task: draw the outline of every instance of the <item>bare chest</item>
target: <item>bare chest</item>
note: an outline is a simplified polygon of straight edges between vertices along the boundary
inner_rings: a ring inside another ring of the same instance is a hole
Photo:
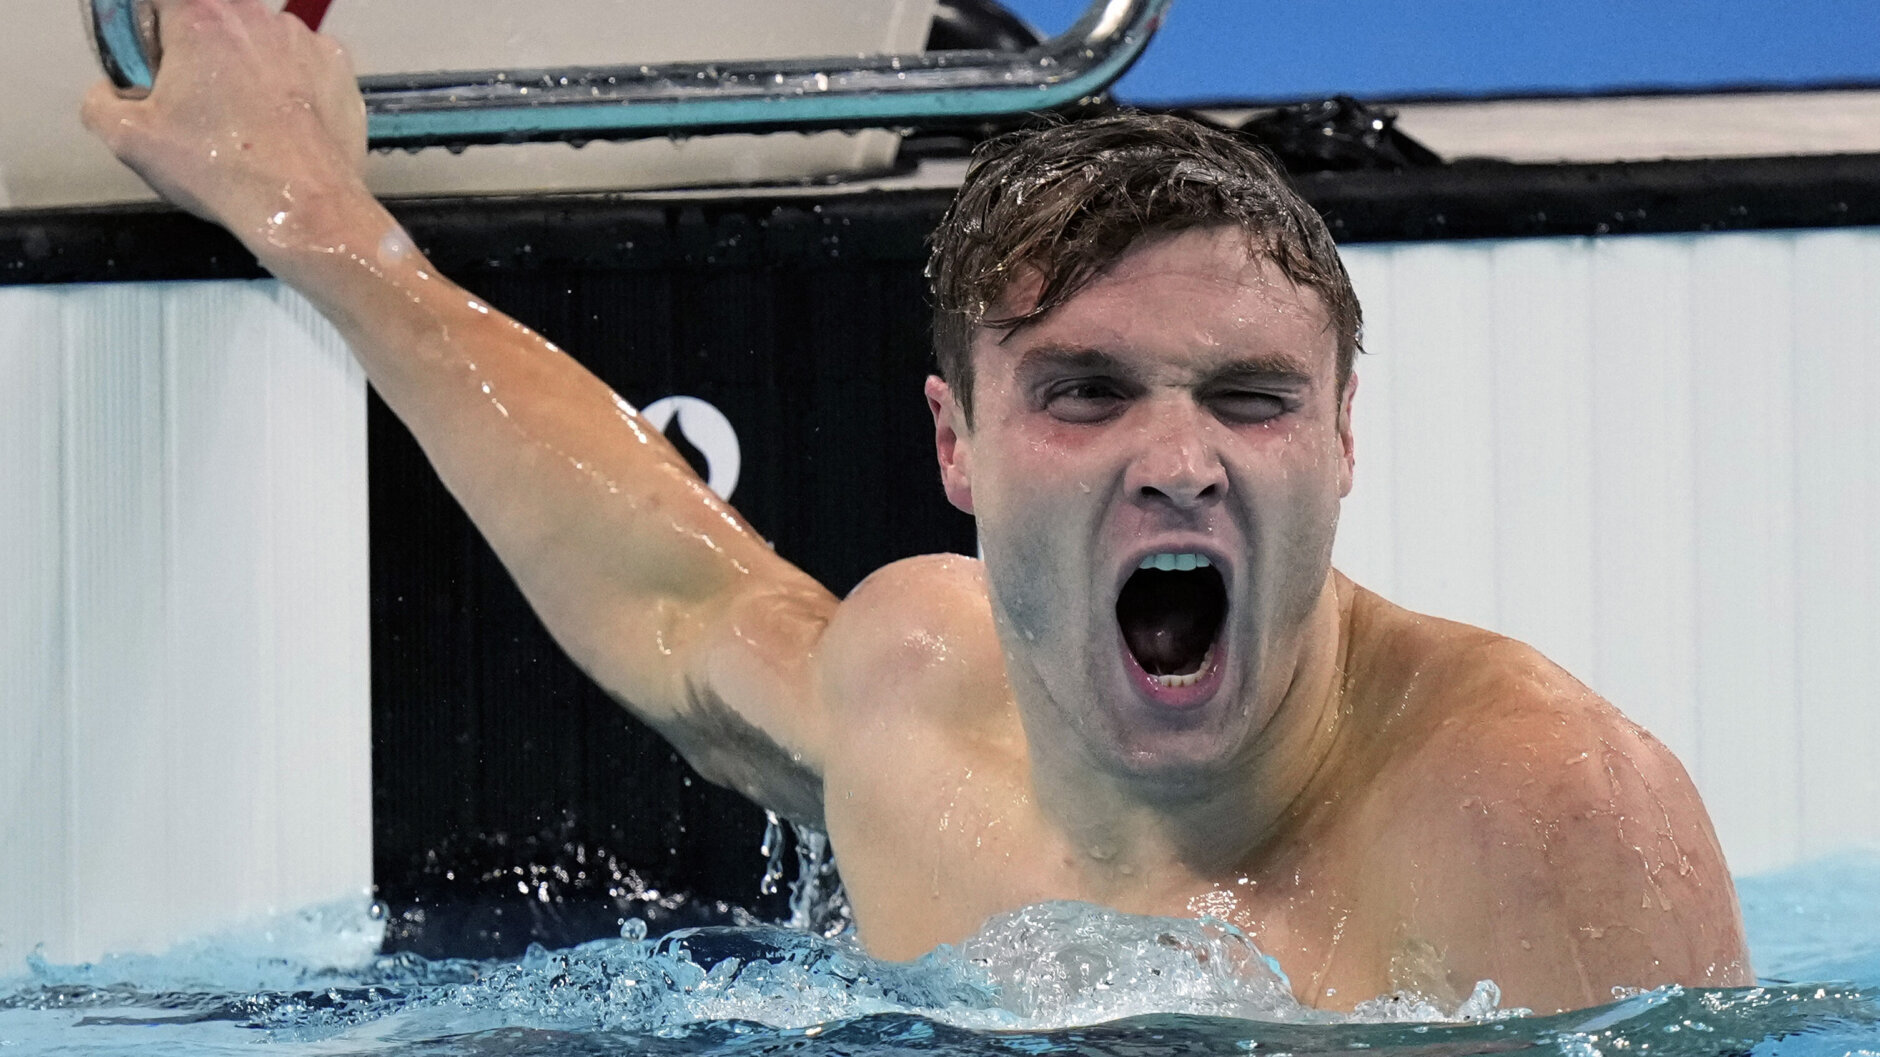
[[[871,798],[839,791],[828,805],[827,820],[863,943],[880,956],[905,960],[972,935],[996,915],[1046,901],[1082,901],[1142,915],[1216,918],[1235,925],[1282,965],[1300,999],[1317,1004],[1342,1005],[1388,991],[1399,923],[1366,874],[1331,841],[1294,849],[1222,876],[1201,876],[1173,864],[1133,871],[1065,841],[1040,815],[1021,776],[991,764],[962,762],[925,773],[911,764],[897,770],[905,780]]]

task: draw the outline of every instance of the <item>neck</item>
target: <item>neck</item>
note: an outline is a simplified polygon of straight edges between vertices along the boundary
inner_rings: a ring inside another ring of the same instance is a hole
[[[1293,647],[1267,659],[1247,705],[1264,718],[1227,762],[1204,773],[1175,776],[1128,774],[1096,757],[1084,740],[1062,729],[1041,730],[1026,722],[1034,789],[1040,809],[1069,842],[1071,855],[1093,879],[1106,877],[1118,888],[1139,888],[1231,873],[1249,866],[1310,800],[1340,745],[1345,665],[1354,587],[1335,572],[1328,572],[1325,588]]]

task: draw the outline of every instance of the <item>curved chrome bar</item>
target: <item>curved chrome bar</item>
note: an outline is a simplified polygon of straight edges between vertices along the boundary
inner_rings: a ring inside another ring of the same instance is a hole
[[[369,115],[369,142],[378,148],[549,140],[631,139],[651,136],[871,127],[917,127],[1062,107],[1101,92],[1136,61],[1173,0],[1095,0],[1071,28],[1025,52],[947,51],[905,55],[536,70],[485,71],[365,77],[360,82]],[[146,38],[124,28],[149,23],[149,0],[84,0],[103,68],[124,91],[148,90],[157,62]]]
[[[155,10],[147,0],[80,0],[87,32],[104,72],[123,95],[140,96],[150,89],[161,54]]]

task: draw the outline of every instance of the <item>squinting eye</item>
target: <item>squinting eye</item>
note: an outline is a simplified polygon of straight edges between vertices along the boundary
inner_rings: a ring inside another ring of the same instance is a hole
[[[1239,422],[1261,422],[1278,416],[1286,410],[1284,401],[1278,396],[1270,393],[1248,392],[1229,392],[1213,395],[1208,402],[1217,414],[1226,419]]]
[[[1055,417],[1069,422],[1094,422],[1113,415],[1125,399],[1113,386],[1100,382],[1072,382],[1051,390],[1045,400],[1045,409]]]

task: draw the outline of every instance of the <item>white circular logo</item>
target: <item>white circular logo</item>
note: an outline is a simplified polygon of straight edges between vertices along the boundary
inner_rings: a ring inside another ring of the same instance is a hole
[[[685,439],[704,456],[707,465],[706,480],[709,487],[721,498],[728,501],[738,482],[741,469],[741,450],[735,430],[726,416],[713,405],[700,398],[678,395],[660,399],[642,409],[641,416],[664,434],[675,417]]]

